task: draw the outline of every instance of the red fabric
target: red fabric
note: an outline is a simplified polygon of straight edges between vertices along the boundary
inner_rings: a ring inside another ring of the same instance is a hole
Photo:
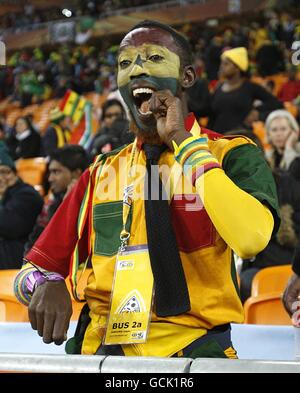
[[[278,95],[278,98],[283,102],[288,102],[292,101],[300,95],[300,81],[287,81],[282,87]]]
[[[186,131],[191,132],[193,126],[195,121],[197,121],[195,117],[194,113],[190,112],[185,119],[185,127]],[[201,127],[201,133],[203,134],[207,134],[208,138],[211,139],[218,139],[223,137],[223,135],[205,128],[203,127]]]
[[[202,203],[199,195],[192,194],[190,195],[175,195],[171,202],[171,219],[175,233],[179,250],[188,253],[207,247],[215,245],[215,240],[216,230],[205,209]]]
[[[221,134],[210,130],[203,127],[201,127],[201,131],[203,134],[207,134],[207,135],[210,140],[214,140],[219,139],[224,137],[225,136]]]
[[[71,91],[72,90],[68,89],[61,102],[59,107],[62,112],[66,104],[67,100],[68,100],[71,93]]]
[[[81,177],[78,182],[62,203],[53,217],[32,248],[26,256],[26,258],[46,270],[58,272],[67,278],[69,271],[70,258],[78,240],[77,233],[77,221],[82,200],[84,196],[89,180],[89,172],[87,169]],[[79,246],[79,252],[81,261],[88,256],[88,230],[85,234]]]

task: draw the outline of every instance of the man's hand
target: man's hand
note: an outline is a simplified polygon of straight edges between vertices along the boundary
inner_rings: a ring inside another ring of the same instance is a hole
[[[286,288],[284,292],[282,300],[285,308],[287,312],[291,315],[296,311],[295,306],[293,307],[293,303],[295,305],[295,302],[299,301],[300,289],[300,277],[296,274],[292,274],[294,275],[290,278]]]
[[[191,136],[192,135],[185,130],[184,122],[184,118],[182,104],[181,100],[173,95],[169,90],[165,90],[161,91],[157,91],[153,93],[151,98],[149,108],[153,113],[157,121],[157,130],[160,137],[163,142],[168,145],[171,150],[173,150],[172,140],[174,140],[178,146],[182,141]]]
[[[42,337],[45,343],[49,343],[53,342],[57,345],[61,345],[66,340],[69,323],[72,313],[72,304],[70,295],[64,281],[49,281],[39,286],[35,290],[28,309],[30,323],[33,329],[38,331],[38,334]]]

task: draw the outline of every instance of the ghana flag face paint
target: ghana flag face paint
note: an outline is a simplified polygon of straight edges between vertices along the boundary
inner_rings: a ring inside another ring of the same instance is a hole
[[[121,44],[118,62],[118,86],[121,94],[130,111],[133,118],[138,127],[145,131],[156,129],[156,121],[153,115],[149,110],[149,101],[152,95],[153,91],[170,90],[175,96],[178,89],[180,74],[180,58],[177,53],[178,49],[171,35],[167,32],[154,28],[142,28],[133,31],[127,35]]]

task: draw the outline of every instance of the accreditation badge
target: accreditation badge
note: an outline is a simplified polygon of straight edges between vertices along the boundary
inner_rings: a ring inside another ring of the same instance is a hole
[[[146,342],[148,331],[149,330],[153,295],[153,277],[148,249],[146,245],[140,246],[128,246],[125,251],[121,252],[117,256],[111,300],[111,306],[105,335],[103,341],[104,345],[123,344],[136,344]]]

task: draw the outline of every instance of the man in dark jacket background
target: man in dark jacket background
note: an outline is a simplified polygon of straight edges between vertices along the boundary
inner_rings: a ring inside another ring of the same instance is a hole
[[[24,245],[35,223],[36,219],[42,208],[43,204],[43,200],[37,191],[31,186],[23,182],[18,178],[14,162],[9,155],[5,144],[0,141],[0,269],[17,269],[21,267],[23,254]]]
[[[50,220],[60,205],[67,193],[70,191],[89,164],[89,156],[83,147],[78,145],[66,145],[53,151],[49,158],[48,176],[48,180],[50,187],[50,193],[47,200],[44,204],[42,211],[37,218],[36,223],[24,247],[24,255],[31,249],[35,242],[48,224]]]

